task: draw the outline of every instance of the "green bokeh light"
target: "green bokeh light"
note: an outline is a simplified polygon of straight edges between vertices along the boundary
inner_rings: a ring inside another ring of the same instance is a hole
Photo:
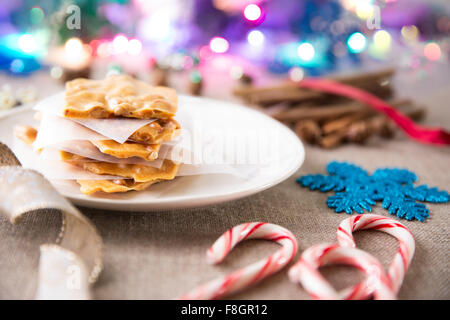
[[[33,7],[30,11],[30,20],[32,24],[39,24],[43,21],[44,17],[44,11],[39,7]]]
[[[189,78],[190,76],[190,81],[193,83],[200,83],[202,79],[202,76],[200,72],[196,70],[191,72]]]

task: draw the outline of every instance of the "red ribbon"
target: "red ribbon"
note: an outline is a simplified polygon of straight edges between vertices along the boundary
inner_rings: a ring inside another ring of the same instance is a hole
[[[442,145],[450,145],[450,133],[441,128],[431,128],[419,125],[402,113],[394,108],[390,105],[372,94],[361,89],[326,79],[305,79],[299,82],[300,87],[306,88],[332,94],[343,96],[363,103],[384,114],[391,119],[408,135],[412,138],[422,143],[428,143]]]

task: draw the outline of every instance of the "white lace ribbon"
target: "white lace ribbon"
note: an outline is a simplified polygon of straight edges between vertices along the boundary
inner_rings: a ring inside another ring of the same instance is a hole
[[[56,191],[50,183],[38,172],[22,168],[15,163],[13,157],[5,156],[4,145],[0,144],[0,163],[7,166],[0,166],[0,213],[8,217],[12,224],[19,223],[21,217],[26,214],[39,214],[46,210],[51,210],[55,212],[61,212],[63,221],[61,232],[55,244],[45,244],[40,247],[41,252],[39,266],[39,279],[36,299],[90,299],[90,284],[95,282],[102,269],[102,241],[94,225],[67,200]]]

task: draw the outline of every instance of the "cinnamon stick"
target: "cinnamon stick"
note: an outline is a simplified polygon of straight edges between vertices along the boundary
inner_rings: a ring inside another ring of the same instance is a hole
[[[328,134],[337,131],[350,125],[355,122],[377,114],[376,111],[366,106],[360,110],[344,116],[337,119],[334,119],[326,123],[322,126],[322,130],[324,134]],[[398,108],[402,106],[407,105],[411,103],[409,99],[401,99],[390,102],[390,105],[394,107],[394,108]]]
[[[323,137],[318,140],[318,144],[323,148],[328,149],[336,147],[345,141],[346,131],[342,130],[340,132],[328,135]]]
[[[328,134],[349,126],[356,121],[363,119],[373,114],[373,110],[362,110],[357,112],[331,121],[326,123],[322,126],[322,130],[324,134]]]
[[[388,138],[392,137],[395,132],[395,126],[385,115],[378,115],[365,120],[357,121],[346,127],[343,127],[336,131],[329,134],[325,135],[317,140],[318,144],[322,147],[328,149],[336,147],[346,141],[360,143],[364,143],[369,137],[375,133],[383,137]],[[423,116],[425,112],[425,108],[415,108],[415,109],[404,111],[404,114],[413,119],[419,117]],[[409,100],[404,100],[399,102],[405,103]]]
[[[350,125],[345,135],[346,140],[350,142],[353,142],[361,144],[363,143],[374,133],[368,122],[363,120],[362,120],[355,122]]]
[[[345,100],[345,98],[307,89],[305,89],[289,84],[290,85],[275,87],[259,88],[253,91],[251,87],[246,88],[242,87],[235,90],[235,94],[239,95],[249,103],[266,106],[283,102],[299,103],[306,102],[317,102],[334,101]],[[362,84],[355,84],[355,86],[380,97],[384,99],[389,98],[393,93],[391,86],[382,86],[381,85],[374,83],[366,85]]]
[[[311,120],[305,120],[301,121],[298,121],[295,127],[295,131],[297,135],[305,141],[311,144],[313,144],[317,142],[320,138],[322,134],[320,127],[315,121]]]
[[[395,73],[395,68],[388,68],[372,72],[352,74],[348,75],[338,75],[329,77],[329,79],[343,83],[352,85],[353,84],[365,82],[375,82],[381,79],[386,79],[392,77]]]
[[[265,105],[269,105],[278,103],[283,102],[298,102],[316,99],[320,98],[324,95],[319,92],[316,92],[302,89],[297,86],[293,84],[289,84],[283,86],[259,88],[245,87],[241,87],[234,90],[234,94],[239,95],[250,103],[255,104]]]
[[[286,121],[295,122],[299,120],[304,120],[308,119],[315,120],[320,120],[324,118],[333,118],[350,113],[359,111],[364,108],[361,104],[356,102],[334,105],[319,107],[321,106],[307,106],[309,107],[300,106],[292,108],[274,115],[274,118],[279,120]]]
[[[296,102],[309,101],[317,99],[323,99],[331,95],[297,87],[299,86],[295,83],[289,82],[275,86],[257,87],[245,86],[234,89],[233,93],[245,99],[250,103],[266,105],[282,102]],[[391,68],[375,72],[350,75],[329,77],[330,79],[361,88],[386,98],[392,94],[392,90],[389,85],[384,85],[383,82],[394,74],[395,70]]]
[[[390,77],[395,73],[395,69],[390,68],[378,71],[369,73],[362,73],[350,75],[341,75],[326,77],[332,80],[347,84],[361,83],[366,82],[371,82]],[[296,90],[300,89],[296,83],[290,82],[280,84],[271,86],[261,87],[239,87],[234,89],[233,93],[236,95],[243,96],[251,94],[258,94],[268,92],[273,92],[287,90]]]
[[[353,101],[355,102],[325,105],[323,106],[315,105],[310,105],[306,106],[302,105],[298,105],[286,110],[282,110],[276,114],[272,114],[273,117],[281,121],[294,122],[308,119],[320,121],[327,119],[334,119],[341,116],[368,110],[373,113],[377,113],[362,103]],[[410,103],[410,100],[406,99],[401,99],[390,103],[397,107]]]
[[[345,128],[342,128],[338,131],[327,135],[318,140],[318,144],[322,147],[328,149],[334,148],[346,141],[360,143],[364,143],[373,133],[370,128],[365,121],[358,121]]]

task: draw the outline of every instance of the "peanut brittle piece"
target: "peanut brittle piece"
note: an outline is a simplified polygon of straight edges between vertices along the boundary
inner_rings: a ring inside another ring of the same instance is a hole
[[[80,184],[80,191],[83,193],[88,195],[100,191],[108,193],[126,192],[134,190],[139,191],[143,190],[155,183],[160,182],[157,180],[146,182],[136,182],[130,179],[117,179],[115,180],[77,180],[77,183]]]
[[[160,120],[150,123],[142,127],[133,133],[129,138],[131,140],[147,144],[155,144],[160,143],[171,140],[180,134],[180,126],[178,122],[173,119],[169,119],[165,120],[160,119]]]
[[[158,158],[158,152],[160,148],[160,144],[150,144],[146,145],[134,142],[126,142],[121,144],[113,140],[98,140],[94,141],[90,141],[103,153],[113,156],[117,158],[122,158],[139,157],[145,160],[151,161]]]
[[[30,126],[26,125],[21,125],[23,126],[16,126],[14,129],[14,135],[22,141],[28,145],[31,146],[35,140],[37,136],[38,131],[34,128]]]
[[[127,75],[111,75],[102,80],[96,80],[80,78],[70,81],[66,83],[65,99],[66,103],[63,110],[64,116],[70,118],[102,118],[125,117],[144,119],[158,118],[163,119],[167,119],[173,117],[177,110],[178,97],[175,90],[171,88],[158,86],[152,86],[144,82]]]
[[[164,160],[164,161],[160,169],[144,165],[134,164],[122,164],[102,162],[98,162],[72,161],[72,163],[90,172],[102,175],[113,175],[133,179],[137,182],[146,182],[158,180],[170,180],[174,179],[178,171],[179,165],[170,160]]]
[[[62,160],[78,166],[88,171],[99,174],[107,174],[107,172],[119,172],[118,176],[122,176],[134,179],[98,180],[76,180],[80,185],[80,191],[85,194],[91,194],[98,191],[102,191],[108,193],[125,192],[133,190],[139,191],[145,189],[151,185],[162,180],[172,180],[178,171],[179,165],[169,160],[165,160],[161,168],[159,169],[143,165],[123,164],[100,162],[86,162],[87,158],[68,152],[60,151],[60,155]],[[18,126],[14,128],[14,134],[28,145],[33,143],[37,135],[37,130],[29,126]]]
[[[60,154],[61,160],[68,162],[74,161],[87,160],[91,160],[82,156],[78,155],[68,152],[60,150]]]
[[[28,145],[31,146],[34,141],[35,141],[38,131],[34,128],[30,126],[26,125],[22,125],[24,126],[17,126],[14,128],[14,132],[15,136],[24,142]],[[60,155],[62,160],[65,161],[69,161],[67,162],[73,161],[86,160],[87,158],[67,152],[63,151],[60,151]],[[40,149],[36,151],[39,153],[42,150]]]

